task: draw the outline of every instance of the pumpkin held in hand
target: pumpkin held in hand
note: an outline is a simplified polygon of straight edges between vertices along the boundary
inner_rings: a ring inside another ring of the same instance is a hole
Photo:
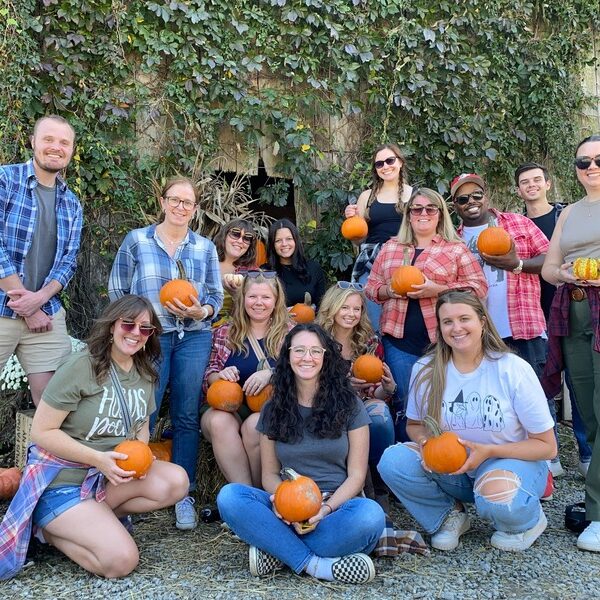
[[[168,301],[174,304],[174,299],[178,300],[188,307],[192,306],[194,302],[190,299],[190,295],[198,299],[198,293],[195,287],[188,280],[181,260],[177,260],[177,264],[180,276],[180,278],[172,280],[164,284],[159,291],[159,300],[164,307]]]
[[[354,362],[352,368],[353,375],[358,379],[363,380],[369,383],[375,383],[380,382],[383,376],[383,363],[379,358],[372,354],[365,354],[358,357]]]
[[[291,522],[303,522],[317,514],[321,508],[322,500],[322,495],[316,483],[309,477],[300,475],[290,468],[283,468],[281,472],[283,477],[288,478],[281,482],[277,488],[274,495],[274,503],[277,513],[285,520]]]
[[[243,401],[244,394],[242,388],[238,383],[219,379],[214,382],[209,386],[206,397],[207,403],[214,409],[235,413],[240,407]]]
[[[598,259],[580,257],[575,260],[573,266],[573,273],[576,278],[582,280],[597,280],[600,276],[599,263]]]
[[[368,224],[366,220],[359,216],[353,216],[344,220],[341,226],[341,233],[344,238],[354,242],[364,239],[368,233]]]
[[[0,468],[0,499],[4,500],[13,498],[19,486],[21,477],[21,470],[15,467],[9,468]]]
[[[140,440],[125,440],[116,446],[114,451],[128,455],[126,459],[117,459],[116,464],[122,469],[126,471],[135,471],[134,478],[137,479],[145,475],[149,470],[153,462],[153,455],[149,445]]]
[[[316,315],[314,310],[311,305],[311,295],[307,292],[305,294],[305,299],[304,303],[298,303],[293,306],[290,310],[290,315],[294,315],[291,318],[297,323],[308,323],[314,321]]]
[[[501,227],[493,226],[489,226],[480,233],[477,240],[477,247],[480,253],[496,256],[501,256],[506,254],[511,250],[512,242],[510,235]]]
[[[271,396],[273,390],[273,386],[271,384],[267,384],[258,394],[254,395],[246,395],[246,401],[250,409],[254,412],[259,412],[265,403]]]
[[[425,416],[424,422],[434,437],[429,438],[422,448],[422,454],[423,460],[428,468],[437,473],[452,473],[461,468],[467,459],[467,453],[466,449],[458,440],[458,436],[452,432],[442,432],[437,422],[429,416]]]
[[[391,287],[394,292],[399,295],[404,296],[409,292],[416,292],[412,285],[420,285],[426,282],[423,274],[418,267],[410,265],[409,252],[408,248],[404,247],[404,253],[403,264],[394,270],[390,284]]]

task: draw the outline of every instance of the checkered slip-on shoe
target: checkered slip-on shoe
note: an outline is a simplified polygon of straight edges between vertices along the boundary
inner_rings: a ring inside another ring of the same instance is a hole
[[[249,570],[252,575],[258,577],[270,575],[276,570],[283,568],[283,563],[278,559],[254,546],[249,546]]]
[[[334,580],[342,583],[357,584],[367,583],[373,580],[375,576],[375,570],[374,565],[370,557],[362,553],[356,553],[339,558],[332,566],[332,571]]]

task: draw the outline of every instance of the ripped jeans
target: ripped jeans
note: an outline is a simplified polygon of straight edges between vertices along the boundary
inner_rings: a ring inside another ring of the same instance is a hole
[[[423,469],[420,455],[414,443],[393,445],[385,451],[377,468],[383,479],[406,508],[427,533],[436,533],[454,507],[456,500],[465,503],[474,503],[477,514],[482,518],[491,522],[496,530],[508,533],[519,533],[531,528],[539,521],[541,507],[539,500],[545,488],[548,470],[546,461],[528,461],[517,459],[494,458],[486,460],[476,469],[468,474],[450,475],[431,473]],[[505,484],[509,490],[496,495],[490,494],[486,497],[486,485]]]

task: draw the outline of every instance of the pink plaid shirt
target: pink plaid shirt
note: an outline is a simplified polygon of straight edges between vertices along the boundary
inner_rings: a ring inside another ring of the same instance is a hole
[[[541,291],[539,275],[522,272],[517,276],[510,271],[506,271],[507,277],[507,299],[509,322],[513,338],[528,340],[540,336],[546,329],[546,323],[540,302]],[[514,241],[518,259],[529,259],[546,253],[549,245],[548,240],[541,230],[529,219],[523,215],[512,213],[506,213],[490,208],[491,212],[497,220],[497,224],[508,232]],[[463,225],[461,224],[457,231],[462,238]]]
[[[483,271],[475,257],[462,242],[450,242],[436,234],[430,246],[424,249],[415,262],[415,266],[419,268],[428,279],[449,289],[471,288],[480,299],[486,296],[488,287]],[[394,237],[385,243],[375,261],[366,284],[365,293],[372,300],[383,305],[380,323],[381,332],[397,338],[403,338],[405,320],[408,307],[408,298],[380,300],[378,294],[380,288],[389,284],[395,269],[403,264],[405,245],[409,250],[409,257],[412,262],[415,251],[413,246],[402,244]],[[430,340],[434,342],[436,338],[436,325],[435,306],[437,298],[419,298],[419,303]]]

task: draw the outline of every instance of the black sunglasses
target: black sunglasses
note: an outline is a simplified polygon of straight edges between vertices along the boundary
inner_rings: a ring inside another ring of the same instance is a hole
[[[396,161],[398,157],[394,156],[392,156],[383,160],[379,160],[374,162],[374,165],[376,169],[380,169],[384,167],[384,165],[388,165],[389,166],[393,165]]]
[[[234,240],[238,240],[242,239],[243,242],[247,244],[251,244],[254,239],[254,235],[250,233],[246,233],[242,234],[242,230],[237,228],[233,228],[228,231],[227,235]]]
[[[582,156],[575,159],[574,163],[577,168],[581,170],[585,170],[589,168],[593,161],[597,167],[600,167],[600,155],[596,155],[595,157]]]
[[[485,194],[481,191],[475,191],[471,193],[455,197],[453,201],[460,206],[465,205],[472,199],[475,201],[481,201]]]

